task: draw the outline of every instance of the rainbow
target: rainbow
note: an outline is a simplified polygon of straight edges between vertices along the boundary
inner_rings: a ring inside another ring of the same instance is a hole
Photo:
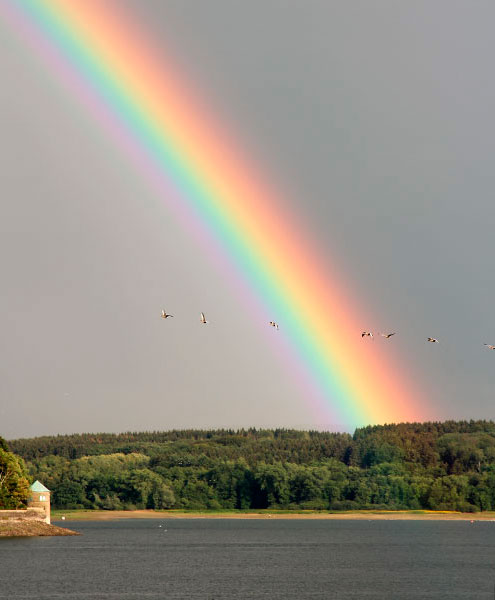
[[[361,307],[357,306],[335,267],[327,263],[307,232],[294,222],[281,195],[268,181],[262,170],[244,155],[234,136],[204,107],[198,95],[175,68],[154,50],[147,37],[117,3],[98,0],[1,0],[0,11],[6,21],[96,119],[171,208],[179,222],[191,232],[238,289],[264,323],[274,319],[282,324],[281,337],[276,338],[289,372],[301,383],[305,401],[311,401],[322,419],[348,429],[362,424],[421,420],[431,416],[405,374],[385,353],[390,347],[361,343],[360,332],[371,322]]]

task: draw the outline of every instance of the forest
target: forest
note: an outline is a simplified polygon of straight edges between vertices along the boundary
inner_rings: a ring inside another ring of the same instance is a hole
[[[495,421],[448,421],[361,427],[352,434],[279,429],[197,430],[60,435],[8,441],[9,450],[24,461],[30,480],[38,479],[52,491],[53,506],[60,508],[134,509],[139,508],[204,510],[245,509],[331,510],[376,509],[400,510],[405,509],[456,510],[466,512],[495,510]]]

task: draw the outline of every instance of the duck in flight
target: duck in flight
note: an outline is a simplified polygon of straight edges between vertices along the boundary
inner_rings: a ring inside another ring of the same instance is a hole
[[[200,314],[200,321],[202,324],[206,324],[209,322],[206,319],[205,315],[202,311]]]
[[[493,345],[485,343],[484,346],[485,346],[490,349],[493,350],[495,350],[495,345]]]
[[[275,321],[270,321],[269,324],[271,326],[278,330],[279,328],[279,327],[278,323],[274,322]]]
[[[431,337],[428,337],[427,340],[429,342],[434,343],[438,343],[440,342],[436,339]]]
[[[165,310],[162,310],[161,313],[161,317],[165,319],[170,318],[168,317],[173,317],[173,315],[169,314],[167,314]]]
[[[395,332],[391,333],[381,333],[380,335],[385,338],[388,339],[397,333]]]
[[[361,336],[362,338],[367,337],[371,337],[369,338],[373,339],[373,334],[372,332],[364,331],[361,334]]]

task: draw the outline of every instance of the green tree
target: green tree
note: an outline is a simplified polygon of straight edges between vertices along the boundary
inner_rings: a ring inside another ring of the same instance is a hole
[[[279,463],[268,465],[261,462],[255,473],[255,477],[260,489],[266,497],[266,507],[273,506],[286,506],[289,502],[289,494],[288,475],[286,469]]]
[[[133,489],[136,505],[143,508],[154,509],[160,509],[171,508],[175,502],[173,491],[165,483],[160,476],[147,469],[140,469],[133,471],[129,480],[129,484]]]
[[[54,495],[54,505],[60,508],[78,508],[84,505],[86,500],[85,489],[83,485],[79,482],[68,479],[62,479],[56,487]]]
[[[434,480],[431,487],[428,499],[428,507],[434,510],[455,510],[461,505],[467,503],[468,479],[466,476],[460,476],[452,475],[450,476],[442,477]]]
[[[297,465],[292,465],[289,471],[290,503],[300,504],[307,503],[318,499],[322,499],[324,495],[324,483],[322,470],[317,467],[308,467]]]
[[[16,509],[25,506],[29,495],[29,482],[27,476],[27,471],[23,460],[14,454],[3,449],[3,446],[0,450],[0,508],[7,509]]]

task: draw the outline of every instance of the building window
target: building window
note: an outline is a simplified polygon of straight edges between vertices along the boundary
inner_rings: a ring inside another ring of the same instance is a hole
[[[42,495],[41,494],[39,498],[40,500],[41,501],[46,501],[46,496]]]

